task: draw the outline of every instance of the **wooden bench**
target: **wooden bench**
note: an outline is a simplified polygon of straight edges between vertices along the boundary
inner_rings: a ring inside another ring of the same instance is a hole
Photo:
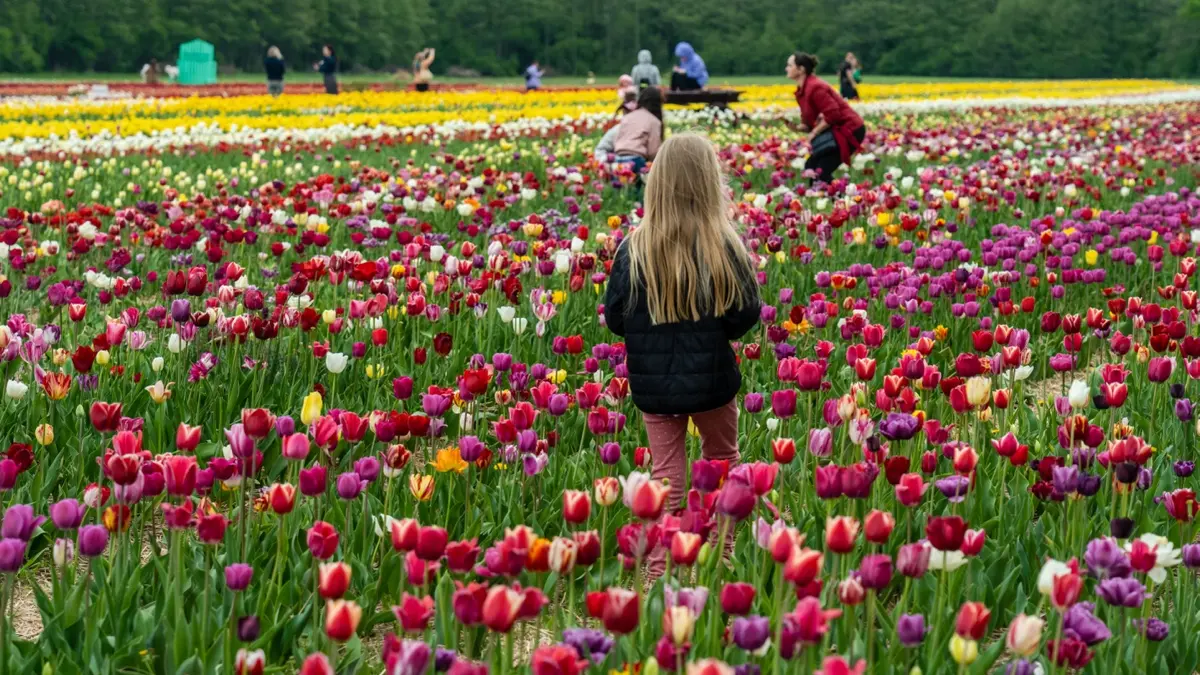
[[[665,90],[665,104],[684,106],[701,104],[720,109],[725,109],[732,103],[738,102],[741,91],[726,89],[702,89],[700,90]]]

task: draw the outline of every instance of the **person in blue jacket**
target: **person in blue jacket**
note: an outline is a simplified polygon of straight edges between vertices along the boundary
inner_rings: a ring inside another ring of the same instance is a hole
[[[322,60],[318,63],[314,65],[314,69],[319,71],[323,76],[324,85],[326,93],[335,95],[338,94],[337,68],[338,66],[336,55],[331,45],[325,44],[322,50]]]
[[[693,47],[687,42],[679,42],[675,49],[675,55],[680,59],[680,63],[674,67],[670,85],[671,90],[696,90],[703,89],[707,84],[709,77],[704,61],[695,51]]]

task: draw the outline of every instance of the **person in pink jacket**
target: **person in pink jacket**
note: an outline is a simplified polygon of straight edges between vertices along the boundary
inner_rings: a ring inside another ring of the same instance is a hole
[[[664,136],[663,113],[663,97],[660,89],[656,87],[647,87],[640,92],[637,101],[637,109],[624,115],[621,120],[614,144],[614,154],[617,162],[630,164],[635,174],[640,174],[647,164],[655,158]]]

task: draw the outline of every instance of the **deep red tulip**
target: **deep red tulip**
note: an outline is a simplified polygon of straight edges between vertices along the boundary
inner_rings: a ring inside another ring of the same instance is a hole
[[[425,631],[434,615],[434,599],[429,596],[418,598],[406,592],[402,594],[400,604],[391,608],[404,633],[421,633]]]
[[[316,521],[308,531],[307,544],[311,554],[319,560],[327,560],[333,555],[337,548],[339,540],[338,532],[332,525],[324,521]]]
[[[895,520],[891,513],[876,510],[872,510],[866,517],[864,521],[864,537],[869,542],[879,544],[886,544],[895,526]]]
[[[96,431],[103,433],[117,431],[121,416],[122,408],[122,403],[110,403],[97,401],[92,403],[89,409],[89,417],[92,424]]]
[[[452,572],[464,573],[472,570],[481,551],[475,539],[447,543],[445,550],[447,568]]]
[[[1052,587],[1051,597],[1052,605],[1061,612],[1073,606],[1078,600],[1083,587],[1083,578],[1076,572],[1071,571],[1054,577]]]
[[[961,549],[968,523],[958,516],[940,516],[929,518],[926,527],[926,536],[932,546],[939,551],[957,551]]]
[[[275,416],[268,410],[264,408],[242,409],[242,423],[246,434],[252,438],[260,440],[265,439],[273,429],[275,421]]]
[[[283,515],[289,513],[294,509],[296,498],[296,491],[295,487],[289,484],[281,484],[277,483],[272,485],[268,488],[267,495],[268,501],[272,510],[277,514]]]
[[[196,485],[198,469],[196,458],[191,456],[168,456],[161,459],[167,494],[174,496],[188,496],[192,494]]]
[[[419,531],[415,551],[422,560],[435,561],[441,558],[444,553],[448,540],[448,533],[444,528],[437,526],[422,526]]]
[[[209,544],[218,544],[222,542],[229,521],[221,514],[201,515],[197,522],[197,537],[201,542]]]
[[[747,615],[751,610],[756,593],[755,587],[747,582],[726,583],[720,593],[721,610],[730,615],[739,616]]]
[[[606,630],[621,635],[628,634],[637,628],[640,616],[639,599],[637,593],[627,589],[615,587],[610,587],[606,591],[589,593],[587,599],[587,605],[590,614],[602,622]]]
[[[796,453],[796,445],[794,440],[790,438],[780,438],[772,440],[772,452],[774,461],[780,464],[786,465],[791,463],[795,457]]]
[[[576,561],[577,566],[589,566],[595,563],[599,558],[601,551],[601,544],[598,532],[594,530],[589,531],[576,532],[572,535],[578,547]]]

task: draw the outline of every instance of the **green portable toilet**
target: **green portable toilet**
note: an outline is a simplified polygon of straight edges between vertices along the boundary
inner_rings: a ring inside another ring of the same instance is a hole
[[[178,83],[188,85],[204,85],[216,83],[217,64],[214,59],[214,49],[212,44],[199,39],[180,44],[177,66],[179,68]]]

